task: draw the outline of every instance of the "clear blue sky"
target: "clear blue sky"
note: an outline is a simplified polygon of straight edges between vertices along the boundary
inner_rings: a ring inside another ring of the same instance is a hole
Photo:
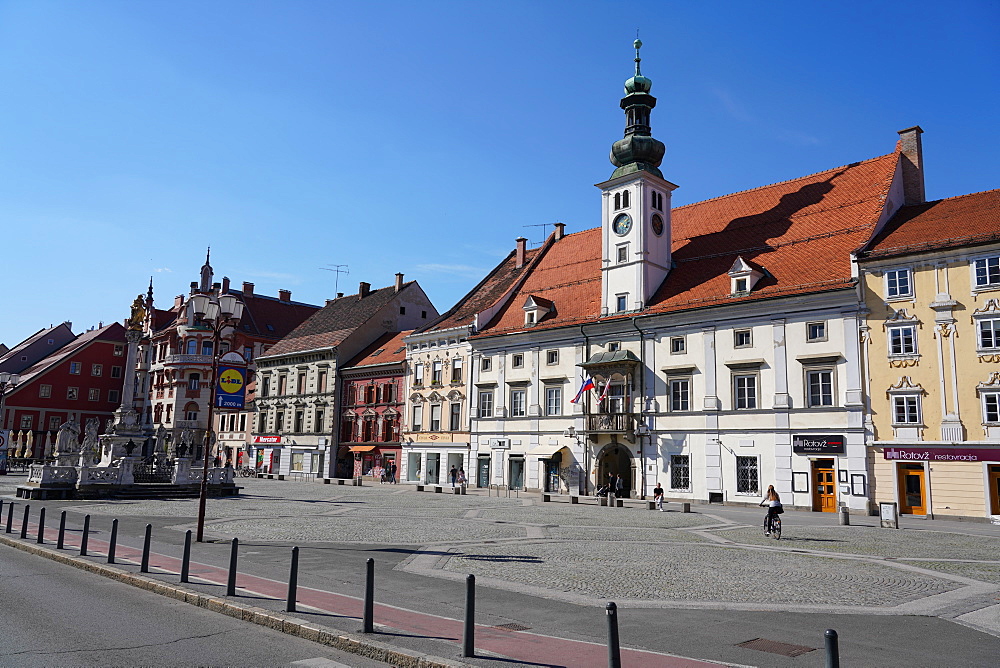
[[[662,173],[678,185],[675,206],[800,176],[893,151],[899,128],[923,126],[928,198],[935,199],[1000,186],[998,2],[576,2],[91,1],[0,0],[0,341],[11,345],[48,324],[71,320],[76,331],[127,317],[130,303],[153,275],[158,306],[165,307],[195,279],[210,244],[217,280],[252,281],[266,295],[290,288],[294,299],[318,304],[333,294],[336,275],[320,267],[349,264],[339,289],[353,293],[359,281],[388,286],[397,270],[420,283],[442,312],[476,283],[523,235],[538,244],[545,225],[561,220],[571,233],[600,225],[598,183],[611,176],[608,150],[625,126],[618,102],[633,66],[632,41],[640,28],[644,74],[653,79],[653,132],[667,147]]]

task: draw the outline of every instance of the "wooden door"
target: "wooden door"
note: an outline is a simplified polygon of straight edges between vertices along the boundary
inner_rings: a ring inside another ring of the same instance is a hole
[[[899,484],[899,512],[903,514],[926,515],[926,508],[925,475],[923,466],[919,464],[899,464],[898,472]]]
[[[988,467],[989,477],[990,503],[990,512],[994,515],[1000,515],[1000,465],[991,465]]]
[[[813,464],[813,510],[821,512],[837,512],[836,491],[836,473],[834,469],[832,460],[815,460]]]

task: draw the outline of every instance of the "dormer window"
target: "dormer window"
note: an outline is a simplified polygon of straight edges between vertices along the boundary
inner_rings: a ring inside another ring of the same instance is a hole
[[[551,312],[555,311],[554,303],[549,300],[531,295],[524,302],[523,309],[525,313],[525,326],[532,326],[538,323],[544,317]]]
[[[731,279],[731,296],[744,296],[749,294],[760,279],[764,276],[763,272],[757,269],[745,261],[742,257],[738,257],[731,268],[728,273]]]

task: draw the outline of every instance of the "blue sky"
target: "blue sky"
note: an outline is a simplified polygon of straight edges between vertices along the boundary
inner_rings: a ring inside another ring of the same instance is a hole
[[[654,81],[653,134],[668,147],[661,171],[678,186],[674,206],[801,176],[893,151],[898,129],[922,125],[928,197],[932,199],[997,188],[1000,4],[993,2],[560,2],[106,1],[0,0],[0,228],[3,264],[0,294],[0,342],[12,345],[40,328],[69,319],[77,330],[127,317],[130,303],[153,275],[158,306],[167,307],[196,277],[210,244],[217,280],[253,281],[259,294],[291,289],[296,300],[319,304],[334,295],[336,275],[320,267],[349,264],[339,290],[353,293],[360,281],[389,286],[396,271],[418,280],[441,312],[452,305],[525,235],[535,245],[559,221],[572,233],[600,225],[598,183],[610,177],[609,148],[625,127],[618,101],[633,66],[632,40],[640,29],[644,73]]]

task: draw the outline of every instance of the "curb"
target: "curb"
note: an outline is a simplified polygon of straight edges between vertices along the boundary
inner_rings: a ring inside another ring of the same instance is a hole
[[[0,543],[39,556],[144,590],[215,612],[350,653],[391,664],[399,668],[471,668],[472,664],[412,652],[357,634],[347,633],[303,620],[287,614],[253,606],[245,606],[231,600],[208,595],[177,585],[169,584],[107,565],[98,564],[80,557],[74,557],[34,543],[28,543],[0,534]]]

